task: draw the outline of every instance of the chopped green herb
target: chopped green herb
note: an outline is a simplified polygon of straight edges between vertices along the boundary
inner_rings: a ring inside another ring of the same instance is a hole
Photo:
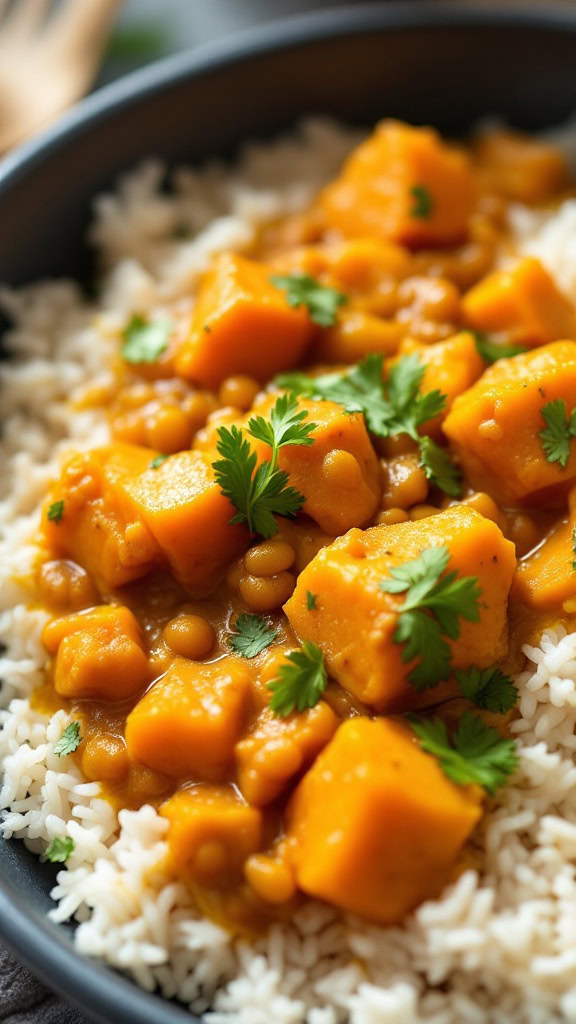
[[[317,595],[307,590],[306,595],[307,610],[317,610]]]
[[[436,444],[434,440],[428,436],[422,436],[419,441],[420,457],[420,465],[424,470],[426,478],[448,495],[456,498],[460,497],[462,489],[460,472],[453,462],[448,451]]]
[[[429,219],[434,211],[435,203],[429,189],[425,186],[416,183],[410,190],[414,203],[410,211],[410,216],[417,219]]]
[[[54,747],[54,753],[59,756],[63,756],[74,752],[78,747],[82,741],[82,737],[80,734],[80,723],[77,721],[73,721],[64,729],[59,739]]]
[[[446,638],[457,639],[460,634],[460,617],[475,623],[479,620],[478,600],[481,594],[476,577],[457,577],[457,571],[452,571],[443,576],[450,558],[449,549],[445,546],[425,549],[418,558],[390,569],[391,578],[380,582],[380,590],[395,594],[406,592],[404,603],[398,608],[398,621],[393,638],[396,643],[403,644],[402,659],[406,664],[416,658],[420,659],[407,678],[418,691],[435,686],[440,681],[448,678],[451,670],[451,652]]]
[[[270,645],[276,638],[278,634],[266,619],[256,614],[245,613],[238,616],[235,625],[236,632],[230,634],[229,645],[233,651],[247,658],[253,658]]]
[[[256,469],[257,455],[236,425],[218,428],[217,450],[222,459],[213,463],[216,479],[223,493],[238,511],[229,523],[247,523],[250,531],[266,538],[273,536],[278,529],[274,516],[281,515],[293,519],[302,507],[305,497],[288,484],[289,475],[277,467],[279,449],[287,445],[310,445],[315,441],[310,435],[317,425],[303,422],[307,414],[305,410],[298,411],[297,399],[291,393],[279,396],[271,411],[269,421],[260,416],[250,419],[247,428],[249,435],[271,446],[271,459],[261,463]]]
[[[525,352],[526,348],[522,346],[496,342],[492,341],[486,333],[479,331],[469,331],[474,337],[476,348],[482,359],[491,364],[500,359],[505,358],[510,358]]]
[[[69,837],[65,837],[55,836],[52,840],[45,851],[45,859],[52,863],[64,863],[71,855],[75,848],[75,843],[73,839]]]
[[[321,285],[317,280],[307,274],[299,273],[294,273],[287,276],[274,275],[269,279],[275,287],[285,291],[288,304],[294,308],[302,306],[306,307],[313,322],[322,327],[329,327],[336,323],[339,308],[347,303],[347,296],[331,287]]]
[[[417,719],[411,721],[412,728],[420,740],[422,748],[428,753],[438,758],[441,767],[448,778],[459,785],[477,784],[483,787],[488,793],[493,794],[506,783],[517,767],[518,757],[514,741],[502,738],[496,729],[488,726],[474,712],[468,711],[462,715],[457,731],[450,741],[445,723],[439,718],[429,720]]]
[[[558,462],[563,469],[569,461],[571,451],[571,441],[576,435],[576,407],[568,418],[564,399],[555,399],[542,406],[541,414],[546,426],[538,432],[547,461],[551,463]]]
[[[160,454],[154,458],[150,463],[149,469],[157,469],[169,458],[169,454]]]
[[[576,526],[572,530],[572,550],[574,555],[576,556]],[[576,557],[572,560],[572,567],[575,572],[576,570]]]
[[[273,692],[270,702],[270,707],[278,717],[286,717],[295,710],[302,711],[317,704],[326,688],[328,682],[321,649],[314,643],[304,642],[301,648],[288,654],[286,662],[279,667],[277,678],[268,684],[268,688]]]
[[[65,505],[64,500],[59,500],[52,503],[49,507],[47,513],[47,519],[58,524],[60,523],[63,517]]]
[[[515,706],[518,694],[515,685],[509,677],[496,667],[491,667],[481,670],[473,667],[466,670],[456,671],[455,676],[463,694],[480,708],[495,713],[504,714]]]
[[[164,318],[153,321],[148,321],[139,314],[135,314],[128,323],[123,332],[124,343],[121,352],[123,358],[126,362],[134,364],[155,362],[158,358],[167,348],[173,328],[172,322],[168,318]]]
[[[420,395],[419,391],[426,368],[420,362],[417,355],[413,353],[400,359],[391,369],[387,383],[383,377],[383,355],[371,354],[349,370],[312,377],[302,373],[290,373],[281,375],[275,380],[278,386],[307,397],[331,400],[342,405],[348,412],[360,412],[364,415],[368,429],[374,434],[384,437],[400,433],[406,433],[419,443],[418,427],[441,413],[445,407],[446,397],[438,389]]]

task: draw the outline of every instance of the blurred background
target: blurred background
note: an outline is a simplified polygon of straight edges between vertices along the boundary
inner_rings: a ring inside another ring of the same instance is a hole
[[[0,156],[52,122],[86,92],[163,56],[231,35],[240,30],[288,16],[316,10],[352,5],[356,0],[0,0]],[[555,3],[576,3],[576,0],[516,0],[521,5],[551,6]],[[475,0],[448,0],[452,5],[463,6]],[[481,3],[501,6],[501,0],[476,0]],[[408,6],[415,0],[396,0]],[[432,7],[437,0],[424,0]]]

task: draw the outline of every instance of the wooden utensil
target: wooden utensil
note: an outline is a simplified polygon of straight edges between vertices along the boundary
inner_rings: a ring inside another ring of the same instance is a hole
[[[6,0],[0,0],[0,153],[17,144],[41,129],[84,94],[94,78],[114,17],[124,0],[65,0],[53,11],[50,0],[19,0],[11,7]]]

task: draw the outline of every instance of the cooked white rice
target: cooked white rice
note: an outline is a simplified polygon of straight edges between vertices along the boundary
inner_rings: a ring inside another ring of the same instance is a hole
[[[54,836],[68,834],[76,846],[53,891],[55,921],[77,918],[76,947],[128,971],[143,987],[177,997],[214,1024],[332,1024],[349,1019],[352,1024],[540,1024],[576,1020],[576,636],[559,629],[544,635],[538,648],[526,648],[527,668],[519,678],[520,717],[512,727],[518,738],[520,766],[514,782],[495,799],[474,840],[483,870],[468,870],[437,900],[425,903],[402,927],[380,928],[320,904],[307,904],[289,926],[276,925],[252,946],[195,915],[184,886],[166,873],[166,822],[150,807],[116,815],[94,783],[86,783],[71,759],[53,754],[67,716],[59,711],[50,721],[30,708],[28,694],[41,681],[46,659],[39,637],[46,615],[28,608],[27,578],[37,553],[32,539],[39,520],[38,505],[66,447],[93,446],[108,437],[104,410],[79,411],[72,402],[88,384],[105,383],[120,327],[130,312],[155,309],[190,290],[213,251],[248,246],[261,220],[303,206],[319,185],[333,174],[355,137],[325,122],[313,122],[297,138],[248,149],[234,174],[217,163],[200,172],[178,172],[171,197],[159,192],[164,169],[151,163],[123,179],[117,193],[97,200],[92,240],[99,247],[105,272],[100,303],[90,304],[72,283],[49,283],[1,296],[16,325],[8,340],[15,359],[2,371],[4,435],[0,453],[2,531],[0,640],[7,646],[0,665],[4,685],[0,755],[4,769],[0,806],[5,809],[4,835],[20,838],[38,854]],[[511,220],[521,247],[538,254],[572,297],[576,299],[576,203],[570,200],[555,215],[543,219],[517,207]],[[193,240],[176,241],[173,234],[184,224]]]

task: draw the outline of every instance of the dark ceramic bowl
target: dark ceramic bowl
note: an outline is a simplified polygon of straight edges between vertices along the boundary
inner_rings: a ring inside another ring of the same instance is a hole
[[[478,117],[496,113],[520,128],[535,129],[561,122],[576,111],[576,14],[565,10],[480,9],[405,1],[401,3],[375,4],[312,14],[244,34],[224,43],[168,59],[103,90],[79,106],[53,130],[0,164],[0,280],[19,285],[41,276],[71,275],[87,278],[91,260],[83,241],[93,195],[111,183],[117,174],[146,155],[153,154],[169,160],[194,162],[214,154],[229,155],[245,139],[270,135],[312,113],[367,124],[386,114],[433,125],[451,134],[465,132]],[[101,964],[81,958],[73,951],[70,929],[54,926],[45,918],[55,871],[29,854],[19,842],[0,842],[0,935],[45,982],[103,1024],[174,1024],[195,1019],[178,1007],[146,993]]]

